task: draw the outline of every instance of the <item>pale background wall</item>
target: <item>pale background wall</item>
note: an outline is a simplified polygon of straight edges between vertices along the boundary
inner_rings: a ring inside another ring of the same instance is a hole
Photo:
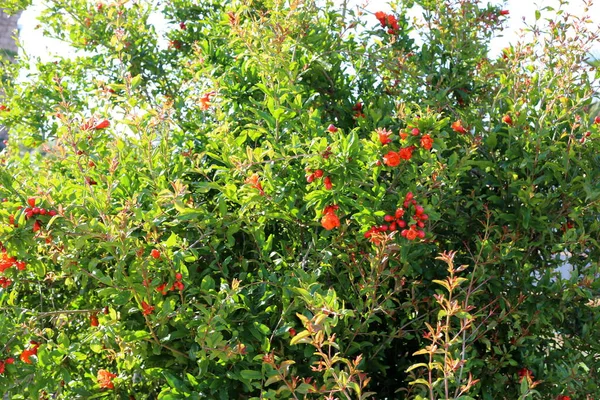
[[[21,13],[9,16],[0,9],[0,49],[10,50],[11,51],[16,52],[17,48],[16,44],[14,40],[15,31],[17,28],[17,23]]]
[[[20,13],[10,16],[6,15],[0,8],[0,56],[3,54],[3,50],[7,50],[13,53],[17,53],[17,48],[14,36],[16,35],[17,25],[20,15]],[[0,125],[0,149],[4,148],[3,141],[7,139],[7,133],[5,128]]]

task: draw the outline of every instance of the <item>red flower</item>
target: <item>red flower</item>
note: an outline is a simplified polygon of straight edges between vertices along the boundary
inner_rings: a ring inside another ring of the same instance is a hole
[[[398,208],[396,209],[394,217],[397,219],[399,219],[403,217],[405,212],[406,211],[402,208]]]
[[[398,151],[398,156],[402,159],[406,160],[410,160],[412,156],[412,153],[414,149],[413,145],[408,147],[402,148]]]
[[[159,250],[155,249],[152,249],[150,254],[152,258],[156,259],[160,258],[161,254]]]
[[[382,128],[379,128],[375,131],[378,135],[379,140],[382,145],[386,145],[392,142],[393,141],[389,138],[392,133],[392,132]]]
[[[11,357],[10,357],[6,359],[5,362],[8,365],[14,364],[15,359]]]
[[[387,17],[387,23],[389,27],[395,31],[399,30],[399,26],[396,18],[394,15],[388,14]],[[394,32],[389,32],[389,31],[387,32],[392,33]]]
[[[334,133],[338,131],[338,128],[334,126],[336,125],[330,124],[327,129],[330,133]]]
[[[294,328],[290,328],[288,332],[289,332],[290,336],[293,337],[295,336],[297,332],[296,331]]]
[[[215,94],[214,90],[203,95],[200,99],[200,106],[201,110],[207,110],[209,109],[211,105],[210,101],[211,99],[210,98],[215,95]]]
[[[324,186],[326,190],[332,190],[333,184],[332,186],[331,178],[328,176],[324,178]]]
[[[23,350],[20,356],[21,361],[28,364],[31,364],[32,362],[29,358],[33,355],[37,355],[37,351],[39,346],[39,344],[33,341],[29,342],[33,346],[28,349]]]
[[[399,153],[393,151],[389,151],[383,158],[386,165],[392,167],[398,166],[400,162],[400,158]]]
[[[4,374],[5,370],[5,363],[4,361],[0,361],[0,375]]]
[[[4,288],[5,289],[12,284],[12,280],[5,277],[0,277],[0,287]]]
[[[110,126],[110,124],[109,120],[105,119],[95,125],[94,128],[96,130],[101,130],[106,128]]]
[[[6,105],[2,104],[0,104],[0,111],[10,111],[8,107]]]
[[[21,261],[16,261],[18,260],[14,257],[10,256],[6,253],[6,250],[3,250],[0,254],[0,273],[3,273],[5,270],[10,268],[14,266],[15,267],[20,270],[24,270],[25,268],[25,262]]]
[[[402,231],[404,232],[406,231],[406,234],[402,236],[405,236],[408,240],[412,240],[411,241],[416,239],[418,235],[417,231],[414,229],[412,228],[408,230]]]
[[[264,195],[264,191],[260,182],[259,181],[259,174],[255,173],[246,179],[245,183],[251,185],[251,186],[259,191],[261,195]]]
[[[143,315],[148,315],[152,314],[152,313],[155,308],[154,306],[150,306],[149,304],[142,300],[141,305],[143,309]]]
[[[28,198],[27,201],[28,205],[33,208],[34,206],[35,208],[36,203],[36,199],[34,198]]]
[[[531,384],[534,378],[532,371],[526,368],[522,368],[518,371],[519,381],[520,382],[524,381],[523,380],[523,379],[527,379],[528,383]]]
[[[420,141],[421,145],[424,149],[429,150],[431,149],[433,144],[433,140],[429,134],[427,134],[423,136]]]
[[[458,121],[453,122],[451,126],[451,127],[454,131],[458,133],[465,134],[467,133],[467,131],[462,125],[462,121],[460,120],[456,120]]]
[[[167,291],[166,287],[167,283],[166,282],[156,287],[156,291],[162,294],[162,295],[166,295],[168,291]]]
[[[99,326],[99,322],[97,316],[94,314],[93,313],[90,317],[90,324],[92,327],[96,327]]]
[[[340,221],[336,213],[337,208],[338,210],[338,205],[332,205],[325,208],[323,212],[323,216],[321,220],[321,225],[327,230],[331,230],[335,228],[340,226]]]
[[[508,125],[513,125],[513,122],[511,116],[507,114],[502,117],[502,122],[507,124]]]
[[[323,170],[319,169],[317,169],[314,173],[314,177],[316,178],[320,178],[322,177],[324,173]]]
[[[33,231],[34,233],[39,231],[41,229],[41,225],[39,221],[37,220],[36,220],[33,225]]]
[[[594,123],[596,124],[600,124],[600,114],[598,117],[597,115],[594,119]]]
[[[184,22],[180,22],[180,24],[179,25],[181,30],[186,30],[186,24]]]
[[[509,15],[509,10],[501,10],[500,13],[500,15]]]
[[[103,389],[114,389],[114,384],[112,381],[117,375],[103,369],[102,369],[98,371],[97,376],[97,380],[100,388]]]
[[[570,396],[563,395],[559,395],[556,400],[571,400]]]
[[[388,33],[392,34],[396,31],[400,29],[399,28],[398,22],[395,16],[391,14],[387,14],[381,11],[375,12],[375,16],[378,20],[383,28],[389,27],[391,29],[388,29]]]
[[[375,13],[375,16],[383,27],[385,27],[387,23],[387,18],[386,20],[387,14],[381,11],[379,11]]]
[[[362,112],[363,108],[363,104],[360,102],[358,102],[353,108],[352,110],[355,111],[354,118],[358,119],[359,118],[364,118],[365,116],[366,115]]]
[[[387,230],[387,226],[383,225],[381,226],[372,226],[366,233],[365,231],[364,237],[369,239],[370,241],[376,245],[377,245],[381,244],[384,239],[384,237],[382,233],[386,230]]]

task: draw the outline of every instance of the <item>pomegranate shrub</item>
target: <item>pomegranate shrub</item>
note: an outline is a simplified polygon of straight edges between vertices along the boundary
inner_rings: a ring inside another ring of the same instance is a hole
[[[11,131],[6,149],[0,155],[0,391],[11,398],[220,399],[590,399],[598,397],[600,214],[600,117],[595,117],[598,70],[585,59],[597,35],[590,20],[571,16],[562,10],[540,10],[527,37],[490,59],[488,41],[499,32],[511,11],[474,0],[400,1],[376,13],[307,0],[126,2],[74,1],[51,1],[40,19],[41,29],[78,49],[77,56],[44,62],[22,56],[16,63],[2,62],[0,122]],[[28,6],[24,0],[7,0],[3,6],[15,10]],[[166,22],[152,26],[159,13]],[[422,16],[409,20],[408,9]]]

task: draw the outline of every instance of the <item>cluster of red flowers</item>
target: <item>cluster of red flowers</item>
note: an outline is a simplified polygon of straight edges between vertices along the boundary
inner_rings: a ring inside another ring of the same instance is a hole
[[[32,362],[30,358],[33,355],[37,355],[37,352],[40,345],[38,342],[34,341],[30,341],[30,347],[27,349],[23,350],[20,356],[21,361],[28,364],[31,364]]]
[[[26,262],[17,260],[14,256],[9,256],[5,248],[0,253],[0,273],[2,273],[6,270],[12,267],[16,267],[19,270],[25,270],[26,266]]]
[[[306,179],[308,183],[311,183],[316,179],[323,177],[324,173],[322,169],[317,169],[314,173],[310,173],[306,175]],[[331,190],[333,186],[331,179],[329,176],[325,176],[323,180],[324,186],[326,190]]]
[[[36,207],[36,198],[28,198],[27,202],[29,206],[24,209],[25,218],[30,219],[36,216],[47,216],[52,217],[58,214],[57,210],[43,209],[45,208]],[[38,232],[41,228],[41,223],[37,218],[33,225],[33,232]],[[9,223],[16,227],[19,226],[15,224],[15,218],[12,214],[9,217]],[[22,209],[21,205],[18,209]]]
[[[258,190],[261,195],[265,194],[261,184],[259,181],[259,174],[255,173],[246,179],[245,183],[250,185],[257,190]]]
[[[417,148],[414,146],[410,146],[399,149],[398,152],[390,151],[383,157],[384,162],[387,166],[394,167],[399,165],[402,159],[405,160],[411,160],[413,151]]]
[[[418,147],[412,145],[401,148],[396,152],[390,150],[383,158],[385,165],[392,167],[398,166],[402,160],[410,160],[414,151]],[[393,132],[381,128],[376,129],[380,143],[384,146],[392,142],[390,137]],[[420,139],[420,145],[426,150],[430,150],[433,146],[434,141],[430,134],[424,134]],[[411,128],[409,126],[411,136],[417,136],[421,135],[421,131],[417,127]],[[406,131],[400,131],[400,138],[404,141],[410,136]],[[379,161],[377,165],[380,165]]]
[[[385,215],[384,219],[389,225],[384,224],[379,226],[372,226],[363,236],[369,239],[377,245],[380,240],[377,234],[389,231],[392,232],[402,229],[400,235],[411,241],[418,238],[423,239],[426,233],[420,228],[424,228],[425,222],[430,217],[424,211],[423,207],[417,203],[411,191],[405,197],[402,207],[397,209],[393,215]],[[406,212],[412,204],[414,208],[414,213],[412,217],[412,224],[409,225],[404,218]]]
[[[6,365],[9,365],[14,363],[15,359],[11,357],[8,358],[4,360],[0,360],[0,375],[2,375],[4,374]]]
[[[340,226],[340,221],[335,212],[340,208],[336,205],[332,205],[325,207],[321,221],[321,225],[327,230],[331,230],[335,228]]]
[[[106,370],[102,369],[98,371],[97,376],[97,380],[100,388],[103,389],[114,389],[114,384],[112,381],[117,375]]]
[[[175,277],[176,280],[168,290],[167,287],[167,283],[165,282],[160,285],[156,287],[156,291],[157,291],[163,295],[167,295],[168,291],[173,291],[177,290],[182,292],[185,288],[184,284],[181,282],[182,278],[182,274],[181,273],[177,273]]]
[[[375,12],[375,16],[378,20],[383,28],[388,28],[387,32],[390,34],[394,34],[399,31],[399,27],[398,22],[395,16],[391,14],[387,14],[381,11]]]
[[[432,137],[428,134],[426,134],[421,137],[420,142],[421,146],[426,150],[431,150],[432,147],[434,142]],[[417,127],[411,129],[411,135],[414,136],[418,136],[422,133],[421,132]],[[401,132],[400,135],[401,139],[404,140],[408,137],[408,133],[404,132]]]

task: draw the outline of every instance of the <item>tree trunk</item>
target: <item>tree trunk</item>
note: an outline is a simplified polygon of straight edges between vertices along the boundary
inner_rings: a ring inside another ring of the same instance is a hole
[[[21,13],[19,13],[9,16],[0,9],[0,58],[5,57],[13,58],[17,53],[17,46],[13,36],[17,34],[17,23]],[[7,138],[7,133],[5,128],[0,125],[0,150],[4,148],[4,142]],[[2,98],[2,94],[0,91],[0,99]]]

